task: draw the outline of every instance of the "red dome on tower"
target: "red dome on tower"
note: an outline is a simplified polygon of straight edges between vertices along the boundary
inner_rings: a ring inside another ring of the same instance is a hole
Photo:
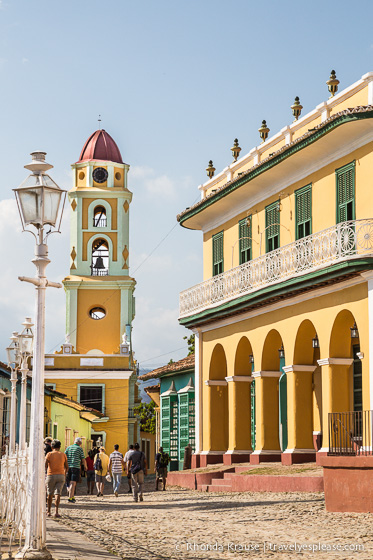
[[[121,154],[117,145],[111,136],[104,130],[97,130],[89,137],[84,146],[80,155],[78,162],[81,162],[93,160],[109,161],[119,163],[123,163]]]

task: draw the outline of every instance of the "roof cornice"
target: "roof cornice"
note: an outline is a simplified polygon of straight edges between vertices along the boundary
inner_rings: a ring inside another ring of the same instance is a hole
[[[350,122],[373,118],[373,105],[361,106],[339,112],[329,118],[312,129],[296,140],[278,150],[234,179],[224,184],[215,192],[208,195],[190,208],[185,210],[176,217],[182,226],[190,218],[198,214],[218,201],[252,180],[285,160],[318,140],[340,126]]]

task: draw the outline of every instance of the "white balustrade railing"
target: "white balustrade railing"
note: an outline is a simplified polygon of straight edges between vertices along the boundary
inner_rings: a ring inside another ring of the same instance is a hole
[[[336,225],[286,245],[214,277],[180,293],[180,318],[185,317],[222,304],[241,296],[252,293],[262,288],[314,271],[363,255],[373,254],[373,218],[344,222]]]
[[[15,452],[11,453],[6,448],[6,453],[1,459],[0,498],[0,521],[1,525],[0,544],[0,558],[4,548],[11,558],[15,548],[20,548],[24,539],[26,524],[27,483],[29,471],[29,448],[26,444],[26,449],[20,450],[17,446]]]

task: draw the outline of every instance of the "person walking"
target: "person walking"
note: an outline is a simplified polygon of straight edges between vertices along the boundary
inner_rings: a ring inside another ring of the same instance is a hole
[[[52,448],[51,444],[53,440],[52,438],[48,436],[44,440],[44,454],[46,457],[47,453],[48,453],[52,451]]]
[[[143,502],[143,490],[144,478],[147,473],[147,466],[146,459],[144,453],[140,451],[140,447],[138,443],[135,443],[134,448],[134,453],[130,457],[128,462],[127,475],[129,471],[131,474],[133,493],[133,498],[136,503],[139,499]]]
[[[121,482],[124,462],[122,453],[119,452],[119,445],[115,443],[114,447],[114,451],[110,454],[109,461],[108,471],[111,473],[113,485],[113,492],[117,498]]]
[[[87,472],[87,494],[93,494],[95,483],[94,457],[94,450],[89,450],[87,458],[86,456]]]
[[[131,477],[131,473],[129,471],[127,467],[129,460],[131,456],[134,452],[134,445],[130,443],[128,451],[125,454],[124,458],[124,462],[126,466],[126,471],[128,486],[129,488],[128,493],[132,493]]]
[[[94,464],[95,472],[95,478],[97,490],[97,497],[103,496],[104,488],[105,477],[108,473],[109,459],[108,455],[105,452],[105,448],[100,446],[100,452],[96,455]]]
[[[159,451],[156,455],[155,461],[156,481],[156,491],[158,491],[158,486],[160,477],[162,479],[163,487],[163,491],[167,490],[166,489],[166,484],[168,469],[169,458],[168,454],[163,451],[163,447],[159,447]]]
[[[63,487],[68,469],[68,462],[66,454],[60,451],[61,443],[59,440],[53,440],[51,444],[52,451],[47,453],[45,460],[45,466],[47,470],[46,486],[47,490],[47,516],[51,516],[51,508],[54,494],[55,497],[55,512],[54,517],[61,517],[58,511],[61,496],[61,492]]]
[[[67,481],[68,491],[68,502],[72,503],[76,502],[75,496],[76,484],[80,481],[81,467],[82,463],[85,471],[87,470],[87,467],[82,446],[82,438],[77,437],[72,445],[69,446],[65,449],[65,453],[67,457],[68,465]]]

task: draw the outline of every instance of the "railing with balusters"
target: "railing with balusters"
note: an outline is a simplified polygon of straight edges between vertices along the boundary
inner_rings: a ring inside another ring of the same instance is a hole
[[[0,557],[2,557],[2,553],[6,552],[11,559],[16,549],[21,547],[24,541],[26,524],[27,483],[29,472],[29,448],[26,444],[26,450],[19,450],[17,445],[15,453],[9,453],[8,447],[1,460],[0,499],[0,520],[1,524],[0,543]]]
[[[180,318],[186,317],[221,304],[271,285],[354,258],[365,255],[373,255],[373,218],[344,222],[336,225],[286,245],[225,272],[180,293]]]

